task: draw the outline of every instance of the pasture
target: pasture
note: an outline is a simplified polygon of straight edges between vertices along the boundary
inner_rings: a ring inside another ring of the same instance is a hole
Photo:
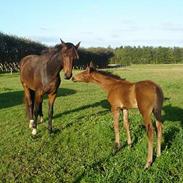
[[[108,105],[105,92],[97,86],[92,84],[78,83],[73,83],[71,80],[67,81],[62,78],[62,81],[54,107],[54,122],[53,120],[54,133],[49,135],[47,129],[47,98],[43,103],[44,123],[38,125],[38,133],[36,137],[31,137],[31,131],[28,127],[28,122],[25,116],[25,111],[23,103],[23,90],[19,80],[19,73],[9,74],[0,74],[0,181],[3,182],[91,182],[140,182],[144,183],[155,182],[183,182],[183,87],[183,65],[133,65],[125,68],[109,69],[111,71],[130,81],[137,81],[147,79],[153,80],[161,86],[164,92],[165,97],[169,99],[164,102],[163,113],[164,125],[161,157],[156,158],[156,135],[154,135],[154,162],[148,170],[143,169],[146,161],[147,145],[147,140],[146,133],[141,116],[137,110],[130,110],[129,117],[133,145],[131,149],[128,148],[126,141],[126,134],[122,124],[122,119],[120,119],[122,149],[117,154],[112,154],[112,150],[114,143],[113,120],[109,105]]]

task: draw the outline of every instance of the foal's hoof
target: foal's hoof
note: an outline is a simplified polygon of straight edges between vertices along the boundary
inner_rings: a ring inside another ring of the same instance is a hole
[[[115,143],[113,149],[113,155],[114,155],[122,148],[121,144]]]
[[[147,162],[144,168],[145,170],[149,168],[151,166],[152,162]]]
[[[39,122],[39,123],[43,123],[44,121],[43,116],[41,116]]]
[[[128,149],[131,150],[132,146],[132,144],[128,144]]]

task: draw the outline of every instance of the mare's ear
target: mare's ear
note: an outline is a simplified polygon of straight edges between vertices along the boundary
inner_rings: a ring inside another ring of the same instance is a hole
[[[79,47],[81,42],[77,42],[79,43],[76,45],[75,46],[77,50]]]
[[[61,44],[64,46],[66,46],[65,42],[60,38]]]

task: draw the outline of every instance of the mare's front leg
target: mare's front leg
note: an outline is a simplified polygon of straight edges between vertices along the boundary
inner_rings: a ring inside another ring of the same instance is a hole
[[[53,111],[53,107],[56,97],[56,93],[52,93],[48,95],[48,103],[49,107],[48,112],[48,129],[51,134],[52,131],[52,123]]]
[[[42,101],[42,95],[37,92],[36,94],[35,92],[35,96],[34,111],[34,120],[32,126],[32,135],[36,135],[37,131],[37,120],[39,112],[39,108],[40,104]]]
[[[116,151],[116,148],[118,151],[121,147],[120,142],[120,138],[119,134],[120,136],[119,131],[119,115],[120,109],[116,107],[112,107],[111,111],[112,109],[112,111],[114,122],[114,126],[115,140],[115,147],[114,151]]]
[[[38,115],[40,116],[40,123],[44,122],[43,121],[43,118],[42,105],[43,100],[42,100],[39,105]]]

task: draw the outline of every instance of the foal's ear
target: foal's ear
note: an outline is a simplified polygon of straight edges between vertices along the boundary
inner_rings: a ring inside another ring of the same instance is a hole
[[[89,74],[90,73],[92,72],[92,68],[87,64],[86,70]]]
[[[96,68],[93,62],[91,60],[89,67],[94,70],[96,69]]]
[[[75,46],[77,50],[79,47],[81,42],[77,42],[79,43],[76,45]]]

